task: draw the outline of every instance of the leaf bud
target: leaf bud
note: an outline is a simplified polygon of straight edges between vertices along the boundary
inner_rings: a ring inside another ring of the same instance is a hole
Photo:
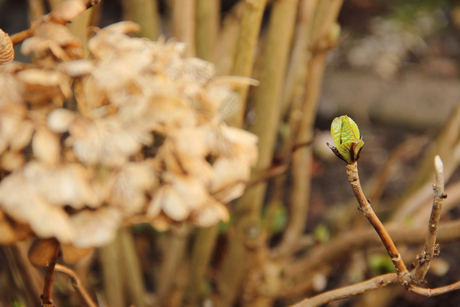
[[[357,125],[351,118],[346,115],[338,117],[336,117],[333,121],[331,125],[331,134],[335,144],[335,147],[328,144],[331,149],[336,155],[347,163],[351,163],[355,162],[359,158],[359,154],[364,144],[361,137],[359,129]]]

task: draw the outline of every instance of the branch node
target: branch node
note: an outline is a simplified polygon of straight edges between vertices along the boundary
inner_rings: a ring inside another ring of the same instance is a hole
[[[434,255],[435,257],[439,256],[441,251],[440,246],[440,244],[436,244],[434,248]]]

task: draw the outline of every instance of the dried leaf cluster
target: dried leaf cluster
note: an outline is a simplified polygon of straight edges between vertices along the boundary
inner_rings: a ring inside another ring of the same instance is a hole
[[[139,26],[131,22],[122,22],[96,31],[89,43],[90,59],[82,59],[82,45],[60,21],[68,19],[68,10],[55,10],[52,15],[39,21],[34,28],[34,35],[23,42],[21,52],[32,57],[32,65],[14,62],[3,65],[0,76],[0,170],[2,178],[0,184],[0,244],[10,243],[32,234],[44,238],[55,237],[62,243],[84,248],[103,245],[112,240],[121,223],[149,222],[159,229],[166,229],[173,223],[188,221],[206,227],[228,219],[228,211],[224,205],[242,194],[252,166],[257,159],[257,137],[243,130],[226,126],[223,120],[237,107],[239,98],[232,90],[252,80],[235,77],[216,77],[213,65],[200,59],[183,57],[184,45],[180,43],[131,38],[126,33],[139,30]]]

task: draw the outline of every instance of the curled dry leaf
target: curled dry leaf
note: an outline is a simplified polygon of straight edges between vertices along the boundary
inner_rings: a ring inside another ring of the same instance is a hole
[[[70,163],[63,165],[55,166],[51,166],[41,163],[33,162],[29,162],[23,172],[25,177],[32,185],[37,194],[46,200],[50,205],[61,207],[70,206],[76,209],[81,209],[87,206],[91,208],[97,208],[102,203],[101,189],[88,170],[81,165],[74,163]]]
[[[101,246],[110,243],[115,237],[117,229],[121,226],[122,219],[122,215],[121,211],[115,208],[102,208],[95,211],[89,210],[84,210],[76,214],[71,217],[71,223],[74,229],[78,229],[78,234],[72,241],[73,246],[80,248],[87,248],[95,246]]]
[[[69,263],[74,263],[84,258],[90,254],[94,251],[94,248],[78,248],[74,246],[71,244],[61,244],[61,249],[63,260],[64,262]]]
[[[142,145],[134,139],[132,135],[122,127],[115,116],[104,119],[100,119],[93,121],[82,119],[77,119],[71,126],[69,130],[71,137],[66,145],[71,145],[76,155],[80,161],[86,164],[93,164],[100,163],[107,166],[117,166],[126,163],[129,157],[141,151]]]
[[[154,170],[147,163],[128,163],[118,172],[112,176],[107,183],[108,189],[108,196],[106,200],[113,205],[121,208],[126,212],[130,214],[135,213],[140,213],[147,202],[147,192],[152,190],[156,185],[156,178]]]
[[[210,202],[205,206],[203,210],[199,211],[194,221],[200,227],[209,227],[216,224],[220,221],[227,222],[229,218],[229,214],[227,208],[220,203],[216,201],[210,200]]]
[[[2,65],[10,62],[13,61],[14,57],[14,51],[12,42],[8,34],[4,32],[0,29],[0,71],[2,71]]]
[[[63,133],[68,131],[70,127],[70,126],[76,118],[76,114],[74,112],[64,109],[56,109],[50,113],[47,119],[47,124],[50,129],[55,132],[59,133]]]
[[[60,143],[59,136],[51,131],[44,127],[40,127],[36,132],[33,138],[32,145],[33,153],[37,160],[44,163],[51,165],[56,165],[59,161],[61,149]]]
[[[57,253],[58,248],[59,250],[59,242],[55,238],[51,239],[36,239],[29,249],[28,253],[28,257],[31,263],[36,266],[40,267],[44,267],[48,265],[51,261],[55,260]]]
[[[0,210],[0,245],[7,245],[15,243],[15,242],[23,240],[32,236],[33,234],[28,224],[18,223],[7,218],[4,213]]]

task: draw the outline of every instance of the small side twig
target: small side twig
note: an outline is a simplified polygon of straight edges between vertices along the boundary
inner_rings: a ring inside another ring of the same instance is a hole
[[[290,164],[283,164],[278,166],[270,168],[259,175],[259,177],[254,178],[247,182],[246,189],[247,189],[261,183],[273,178],[284,174],[288,172],[290,168]]]
[[[359,204],[359,210],[363,212],[366,217],[372,225],[378,234],[389,254],[399,276],[404,276],[407,272],[406,267],[393,241],[389,235],[387,231],[379,219],[372,208],[369,202],[366,198],[362,190],[358,174],[357,163],[356,161],[352,163],[347,163],[346,167],[347,171],[347,176],[356,198]]]
[[[428,297],[435,296],[458,290],[460,289],[460,281],[459,281],[452,284],[445,286],[431,289],[429,288],[424,288],[413,286],[408,288],[408,291],[411,292],[424,296]]]
[[[71,279],[72,285],[76,292],[78,292],[82,298],[85,302],[87,306],[92,307],[96,307],[98,306],[92,299],[82,284],[79,278],[75,272],[71,269],[65,266],[59,264],[55,264],[55,271],[58,272],[62,273],[66,275]]]
[[[422,252],[418,257],[418,262],[415,269],[410,273],[409,278],[412,284],[413,283],[417,284],[422,283],[430,267],[432,259],[435,255],[437,233],[441,214],[442,204],[444,200],[447,196],[444,192],[444,178],[443,163],[440,156],[435,156],[434,162],[436,174],[436,184],[433,186],[434,194],[432,210],[428,225],[428,230],[425,242],[424,250]]]
[[[394,273],[389,274],[381,275],[360,283],[330,291],[321,294],[311,298],[308,298],[291,306],[292,307],[312,307],[319,306],[335,301],[358,295],[367,292],[381,288],[391,284],[398,283],[399,279],[398,275]]]

